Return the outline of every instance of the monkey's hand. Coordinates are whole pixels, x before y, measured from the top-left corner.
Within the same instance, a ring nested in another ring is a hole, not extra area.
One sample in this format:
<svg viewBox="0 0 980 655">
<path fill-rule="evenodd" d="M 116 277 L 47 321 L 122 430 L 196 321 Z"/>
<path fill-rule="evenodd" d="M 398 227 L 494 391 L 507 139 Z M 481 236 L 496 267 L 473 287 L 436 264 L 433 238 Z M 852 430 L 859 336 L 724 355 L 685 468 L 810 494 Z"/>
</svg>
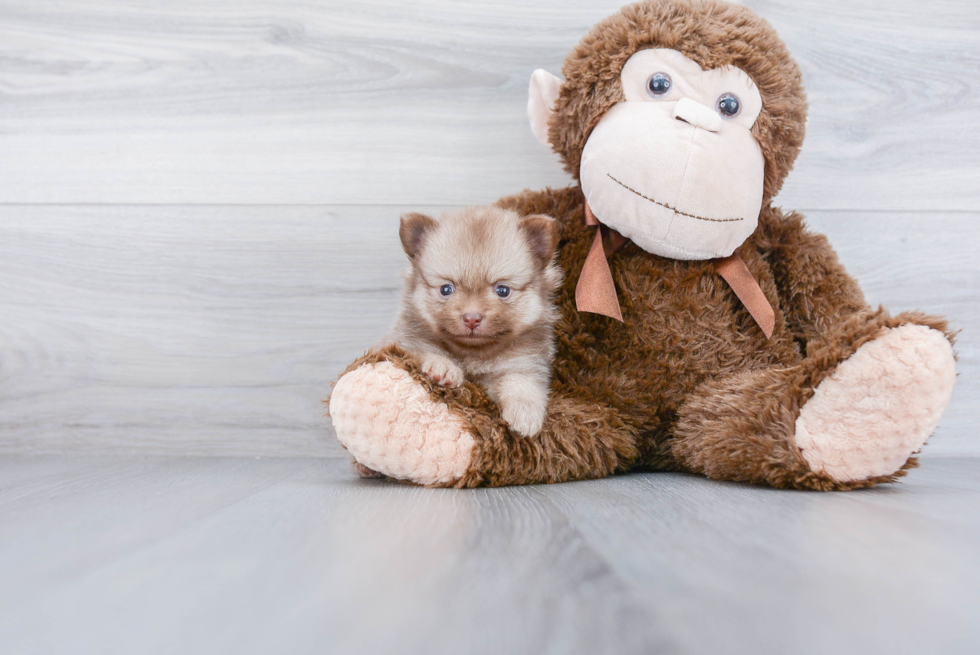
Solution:
<svg viewBox="0 0 980 655">
<path fill-rule="evenodd" d="M 540 483 L 595 478 L 628 469 L 638 456 L 634 434 L 620 419 L 618 413 L 604 405 L 561 396 L 549 397 L 548 372 L 524 377 L 537 391 L 541 407 L 550 409 L 545 425 L 530 442 L 517 437 L 496 414 L 474 386 L 450 393 L 432 389 L 432 385 L 421 379 L 415 365 L 421 359 L 391 344 L 381 350 L 367 354 L 338 379 L 329 398 L 329 412 L 338 440 L 365 469 L 382 473 L 387 477 L 429 486 L 469 487 Z M 513 427 L 519 422 L 509 413 L 519 408 L 511 404 L 505 415 Z M 539 423 L 522 430 L 526 434 L 538 431 Z M 621 426 L 614 430 L 604 428 L 611 425 Z"/>
</svg>

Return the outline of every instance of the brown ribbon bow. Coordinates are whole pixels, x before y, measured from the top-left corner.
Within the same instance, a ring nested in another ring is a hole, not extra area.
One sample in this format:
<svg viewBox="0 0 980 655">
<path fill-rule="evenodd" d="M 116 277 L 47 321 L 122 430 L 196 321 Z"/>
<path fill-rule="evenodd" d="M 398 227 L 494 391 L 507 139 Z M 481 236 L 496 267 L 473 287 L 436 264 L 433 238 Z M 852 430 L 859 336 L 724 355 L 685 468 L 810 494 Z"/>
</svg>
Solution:
<svg viewBox="0 0 980 655">
<path fill-rule="evenodd" d="M 630 240 L 608 226 L 600 224 L 585 200 L 585 224 L 598 226 L 594 240 L 582 268 L 576 288 L 576 306 L 579 311 L 595 313 L 623 321 L 622 314 L 603 241 L 604 234 L 609 243 L 611 255 Z M 736 253 L 728 257 L 711 260 L 717 273 L 726 281 L 768 338 L 772 337 L 775 321 L 774 311 L 754 277 L 742 259 Z"/>
</svg>

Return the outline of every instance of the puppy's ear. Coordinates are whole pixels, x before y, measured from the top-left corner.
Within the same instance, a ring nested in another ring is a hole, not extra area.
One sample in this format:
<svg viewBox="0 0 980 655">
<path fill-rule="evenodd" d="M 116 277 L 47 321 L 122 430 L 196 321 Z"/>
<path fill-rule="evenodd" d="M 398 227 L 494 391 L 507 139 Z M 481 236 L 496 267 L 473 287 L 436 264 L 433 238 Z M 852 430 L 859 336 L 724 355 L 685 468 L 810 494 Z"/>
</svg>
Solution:
<svg viewBox="0 0 980 655">
<path fill-rule="evenodd" d="M 415 260 L 422 248 L 427 234 L 438 226 L 437 221 L 427 215 L 415 212 L 411 212 L 401 215 L 399 235 L 405 252 L 411 260 Z"/>
<path fill-rule="evenodd" d="M 531 252 L 535 259 L 542 268 L 548 265 L 553 259 L 560 235 L 560 225 L 556 220 L 546 215 L 538 214 L 524 217 L 520 222 L 520 228 L 524 234 Z"/>
</svg>

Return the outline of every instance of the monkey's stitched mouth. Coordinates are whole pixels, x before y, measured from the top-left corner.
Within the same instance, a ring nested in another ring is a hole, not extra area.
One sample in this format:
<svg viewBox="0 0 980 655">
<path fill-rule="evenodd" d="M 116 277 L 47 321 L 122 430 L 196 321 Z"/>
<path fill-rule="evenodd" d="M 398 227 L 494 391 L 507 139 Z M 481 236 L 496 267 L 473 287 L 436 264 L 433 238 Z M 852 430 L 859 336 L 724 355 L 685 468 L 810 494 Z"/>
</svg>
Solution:
<svg viewBox="0 0 980 655">
<path fill-rule="evenodd" d="M 649 201 L 654 204 L 661 206 L 680 215 L 685 216 L 704 221 L 725 223 L 726 222 L 735 222 L 745 220 L 742 218 L 736 218 L 720 219 L 703 217 L 688 213 L 648 197 L 625 184 L 614 177 L 607 172 L 607 177 L 634 194 Z"/>
</svg>

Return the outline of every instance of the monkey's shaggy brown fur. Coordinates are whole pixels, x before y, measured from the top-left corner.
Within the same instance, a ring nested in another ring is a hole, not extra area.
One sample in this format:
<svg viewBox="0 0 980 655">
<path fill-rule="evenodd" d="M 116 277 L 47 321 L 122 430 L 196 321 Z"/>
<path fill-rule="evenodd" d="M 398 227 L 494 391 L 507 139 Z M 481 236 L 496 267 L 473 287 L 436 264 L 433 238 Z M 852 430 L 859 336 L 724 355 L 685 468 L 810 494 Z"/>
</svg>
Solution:
<svg viewBox="0 0 980 655">
<path fill-rule="evenodd" d="M 636 51 L 646 48 L 667 48 L 677 50 L 707 70 L 732 65 L 748 73 L 758 87 L 764 106 L 752 129 L 765 158 L 764 205 L 775 196 L 792 166 L 803 142 L 805 132 L 806 102 L 800 71 L 776 33 L 767 22 L 743 6 L 709 0 L 702 2 L 642 2 L 624 7 L 621 12 L 599 22 L 566 59 L 563 68 L 565 79 L 555 108 L 556 116 L 549 125 L 549 140 L 563 160 L 567 171 L 578 180 L 581 153 L 589 134 L 605 113 L 614 105 L 625 100 L 619 78 L 624 64 Z"/>
<path fill-rule="evenodd" d="M 452 391 L 433 385 L 404 353 L 392 346 L 354 362 L 348 371 L 368 362 L 387 360 L 411 373 L 414 379 L 468 422 L 477 446 L 469 471 L 451 486 L 489 486 L 595 478 L 635 468 L 691 471 L 711 477 L 788 488 L 826 490 L 864 487 L 895 479 L 917 463 L 913 456 L 893 475 L 842 483 L 810 470 L 794 440 L 795 420 L 817 385 L 862 345 L 891 328 L 912 322 L 949 334 L 944 320 L 911 312 L 895 316 L 868 307 L 856 282 L 845 272 L 825 237 L 807 231 L 802 216 L 769 205 L 791 168 L 803 140 L 806 105 L 799 70 L 770 26 L 744 7 L 713 1 L 656 0 L 632 5 L 596 26 L 569 57 L 549 136 L 569 172 L 577 176 L 582 149 L 593 127 L 608 109 L 624 99 L 619 80 L 622 65 L 637 50 L 650 47 L 674 48 L 707 69 L 732 64 L 749 74 L 760 90 L 764 106 L 752 130 L 765 157 L 764 201 L 757 230 L 738 250 L 775 311 L 775 332 L 769 341 L 710 261 L 682 261 L 650 255 L 631 243 L 608 256 L 625 322 L 575 310 L 574 289 L 596 228 L 585 227 L 582 189 L 528 191 L 500 200 L 499 205 L 526 214 L 550 214 L 564 227 L 557 257 L 567 277 L 556 298 L 562 314 L 558 326 L 552 402 L 541 435 L 523 440 L 509 434 L 494 403 L 473 383 Z"/>
</svg>

